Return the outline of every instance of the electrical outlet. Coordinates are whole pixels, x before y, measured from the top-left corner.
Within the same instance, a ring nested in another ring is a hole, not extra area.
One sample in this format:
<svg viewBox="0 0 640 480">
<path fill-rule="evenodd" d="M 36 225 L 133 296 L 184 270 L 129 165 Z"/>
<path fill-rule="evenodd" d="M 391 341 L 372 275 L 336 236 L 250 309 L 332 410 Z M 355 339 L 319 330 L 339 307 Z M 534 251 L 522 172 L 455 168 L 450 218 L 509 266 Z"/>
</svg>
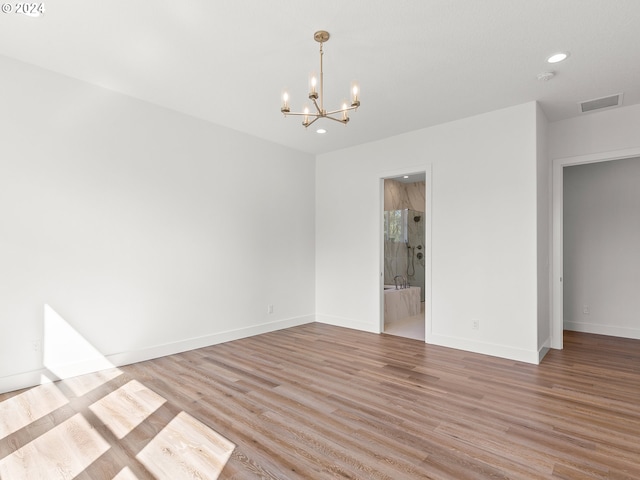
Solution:
<svg viewBox="0 0 640 480">
<path fill-rule="evenodd" d="M 33 351 L 38 352 L 40 352 L 42 348 L 42 342 L 39 340 L 33 340 L 32 343 L 32 347 Z"/>
<path fill-rule="evenodd" d="M 472 319 L 472 329 L 477 330 L 479 330 L 479 320 L 477 319 Z"/>
<path fill-rule="evenodd" d="M 274 312 L 274 306 L 272 305 L 268 305 L 267 312 L 269 314 L 273 314 Z"/>
<path fill-rule="evenodd" d="M 588 305 L 584 305 L 583 308 L 583 314 L 585 315 L 589 315 L 590 313 L 590 307 Z"/>
</svg>

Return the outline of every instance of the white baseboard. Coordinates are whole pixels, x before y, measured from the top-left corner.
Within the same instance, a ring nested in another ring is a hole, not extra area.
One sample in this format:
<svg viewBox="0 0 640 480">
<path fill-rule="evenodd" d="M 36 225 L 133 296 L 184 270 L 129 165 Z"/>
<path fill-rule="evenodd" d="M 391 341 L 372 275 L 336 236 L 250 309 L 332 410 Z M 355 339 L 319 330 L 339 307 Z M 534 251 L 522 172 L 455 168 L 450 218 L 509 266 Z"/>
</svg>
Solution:
<svg viewBox="0 0 640 480">
<path fill-rule="evenodd" d="M 218 333 L 186 340 L 179 342 L 160 345 L 137 351 L 114 354 L 107 357 L 114 365 L 120 366 L 152 359 L 170 355 L 248 337 L 314 322 L 315 320 L 315 315 L 309 315 L 298 317 L 266 323 Z"/>
<path fill-rule="evenodd" d="M 347 318 L 334 316 L 323 314 L 316 314 L 316 322 L 340 327 L 349 328 L 372 333 L 380 333 L 380 329 L 379 326 L 373 325 L 371 323 L 363 322 Z"/>
<path fill-rule="evenodd" d="M 504 346 L 474 341 L 472 340 L 431 334 L 427 336 L 426 343 L 477 353 L 499 357 L 534 364 L 539 364 L 540 360 L 547 352 L 522 350 Z M 316 314 L 316 322 L 374 333 L 380 333 L 379 328 L 372 324 L 358 321 L 351 319 L 321 314 Z"/>
<path fill-rule="evenodd" d="M 539 352 L 534 350 L 530 351 L 501 345 L 491 344 L 463 338 L 453 337 L 434 334 L 428 334 L 425 343 L 461 350 L 513 360 L 533 364 L 539 364 L 540 359 Z"/>
<path fill-rule="evenodd" d="M 123 352 L 107 355 L 100 361 L 83 361 L 76 364 L 66 365 L 53 379 L 51 372 L 45 368 L 3 377 L 0 378 L 0 393 L 8 392 L 39 385 L 45 381 L 56 380 L 94 372 L 105 368 L 122 366 L 217 344 L 305 324 L 312 323 L 316 320 L 315 315 L 306 315 L 252 326 L 213 334 L 195 338 L 154 346 L 133 351 Z"/>
<path fill-rule="evenodd" d="M 640 328 L 635 328 L 623 327 L 608 325 L 586 323 L 574 322 L 570 322 L 564 321 L 564 329 L 567 330 L 588 333 L 613 336 L 635 339 L 640 339 Z"/>
<path fill-rule="evenodd" d="M 539 349 L 538 352 L 538 364 L 539 364 L 549 351 L 551 348 L 551 340 L 552 339 L 548 338 L 547 339 Z"/>
</svg>

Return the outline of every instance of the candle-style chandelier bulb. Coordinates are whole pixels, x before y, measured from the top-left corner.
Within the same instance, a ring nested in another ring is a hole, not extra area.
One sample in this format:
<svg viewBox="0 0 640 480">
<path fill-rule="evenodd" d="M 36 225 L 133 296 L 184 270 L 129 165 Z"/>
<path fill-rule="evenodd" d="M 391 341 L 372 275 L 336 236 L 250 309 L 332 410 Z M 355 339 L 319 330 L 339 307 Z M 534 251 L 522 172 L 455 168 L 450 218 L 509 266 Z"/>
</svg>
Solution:
<svg viewBox="0 0 640 480">
<path fill-rule="evenodd" d="M 320 43 L 320 71 L 319 80 L 314 74 L 310 78 L 308 98 L 312 101 L 315 108 L 315 112 L 311 112 L 308 107 L 305 107 L 303 112 L 291 112 L 289 105 L 289 97 L 287 92 L 283 93 L 283 102 L 281 110 L 285 117 L 289 115 L 303 116 L 303 126 L 308 127 L 320 118 L 326 118 L 346 125 L 349 121 L 348 110 L 355 110 L 360 106 L 359 93 L 359 86 L 354 82 L 351 87 L 351 106 L 343 103 L 342 108 L 330 111 L 326 111 L 324 107 L 323 88 L 324 84 L 323 77 L 323 44 L 329 40 L 330 34 L 322 29 L 314 33 L 314 39 Z"/>
<path fill-rule="evenodd" d="M 352 86 L 352 101 L 351 105 L 356 108 L 360 105 L 359 96 L 359 87 L 357 83 L 353 83 Z"/>
<path fill-rule="evenodd" d="M 286 114 L 287 112 L 288 114 L 290 110 L 288 100 L 289 102 L 289 97 L 288 92 L 284 91 L 282 95 L 283 104 L 281 108 L 281 111 Z"/>
</svg>

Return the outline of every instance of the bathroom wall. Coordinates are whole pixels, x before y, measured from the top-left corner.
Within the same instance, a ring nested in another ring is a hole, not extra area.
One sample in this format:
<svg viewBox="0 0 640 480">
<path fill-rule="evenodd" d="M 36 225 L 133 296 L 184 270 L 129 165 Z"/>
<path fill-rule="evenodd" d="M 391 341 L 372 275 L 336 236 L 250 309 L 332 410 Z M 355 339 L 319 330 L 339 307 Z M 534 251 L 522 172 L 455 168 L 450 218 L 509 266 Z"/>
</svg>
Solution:
<svg viewBox="0 0 640 480">
<path fill-rule="evenodd" d="M 35 67 L 0 57 L 0 129 L 3 138 L 0 147 L 0 392 L 35 384 L 52 369 L 42 361 L 50 343 L 44 327 L 45 311 L 54 312 L 112 362 L 119 365 L 315 320 L 314 285 L 314 157 Z"/>
<path fill-rule="evenodd" d="M 384 211 L 395 210 L 410 209 L 422 212 L 425 210 L 425 182 L 419 182 L 407 183 L 401 182 L 391 179 L 384 180 Z"/>
<path fill-rule="evenodd" d="M 407 261 L 406 277 L 410 285 L 420 287 L 420 301 L 424 302 L 426 298 L 426 220 L 425 213 L 412 210 L 408 210 L 408 244 L 406 253 Z"/>
</svg>

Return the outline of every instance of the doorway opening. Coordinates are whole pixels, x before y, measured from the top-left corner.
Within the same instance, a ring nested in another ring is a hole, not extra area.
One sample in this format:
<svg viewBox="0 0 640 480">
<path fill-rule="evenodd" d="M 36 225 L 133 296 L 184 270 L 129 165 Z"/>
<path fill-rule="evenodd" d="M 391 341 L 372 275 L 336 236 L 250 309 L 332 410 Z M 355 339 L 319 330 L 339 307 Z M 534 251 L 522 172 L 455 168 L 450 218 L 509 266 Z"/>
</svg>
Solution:
<svg viewBox="0 0 640 480">
<path fill-rule="evenodd" d="M 427 285 L 429 276 L 427 230 L 428 217 L 426 206 L 426 172 L 420 172 L 383 178 L 383 197 L 382 282 L 381 331 L 385 333 L 425 341 L 426 337 L 426 315 Z"/>
<path fill-rule="evenodd" d="M 553 277 L 552 284 L 552 313 L 551 336 L 551 348 L 563 349 L 563 334 L 565 323 L 564 260 L 564 244 L 565 240 L 564 223 L 564 169 L 567 167 L 618 160 L 629 159 L 640 156 L 640 147 L 626 150 L 586 155 L 557 159 L 553 163 L 553 226 L 552 273 Z M 590 333 L 611 334 L 611 328 L 606 331 L 596 331 L 583 319 L 592 317 L 592 305 L 580 299 L 580 316 L 584 325 L 577 325 L 585 331 L 588 327 Z M 571 329 L 579 329 L 572 325 Z M 571 302 L 571 298 L 566 299 Z"/>
</svg>

